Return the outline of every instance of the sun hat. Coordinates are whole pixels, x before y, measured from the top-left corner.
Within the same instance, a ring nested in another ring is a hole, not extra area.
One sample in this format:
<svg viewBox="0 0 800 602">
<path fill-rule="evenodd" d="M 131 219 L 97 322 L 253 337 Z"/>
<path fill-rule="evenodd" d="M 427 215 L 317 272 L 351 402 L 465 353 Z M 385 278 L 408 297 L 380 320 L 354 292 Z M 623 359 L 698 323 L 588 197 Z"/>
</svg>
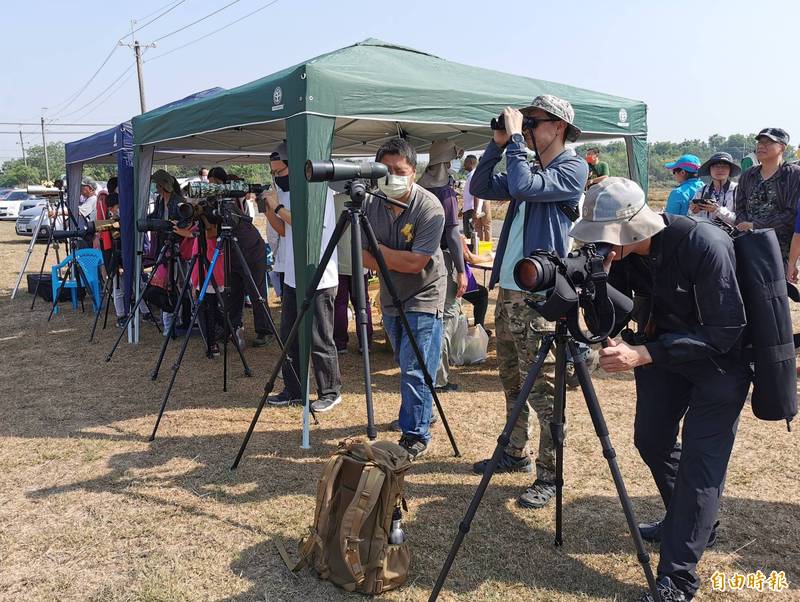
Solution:
<svg viewBox="0 0 800 602">
<path fill-rule="evenodd" d="M 175 192 L 173 187 L 174 179 L 171 174 L 161 168 L 151 175 L 151 180 L 168 192 Z"/>
<path fill-rule="evenodd" d="M 708 160 L 701 165 L 698 171 L 698 175 L 701 177 L 710 176 L 710 168 L 713 164 L 722 163 L 727 163 L 730 167 L 730 177 L 736 177 L 741 173 L 741 169 L 739 165 L 737 165 L 730 154 L 726 152 L 716 152 Z"/>
<path fill-rule="evenodd" d="M 671 170 L 678 168 L 682 169 L 687 172 L 694 173 L 698 172 L 701 163 L 699 158 L 695 155 L 691 154 L 684 154 L 674 161 L 669 163 L 664 164 L 664 167 Z"/>
<path fill-rule="evenodd" d="M 664 219 L 647 205 L 645 194 L 639 185 L 632 180 L 620 177 L 609 177 L 590 188 L 585 197 L 581 218 L 571 229 L 569 237 L 588 243 L 605 242 L 615 245 L 630 245 L 652 237 L 666 227 Z"/>
<path fill-rule="evenodd" d="M 530 106 L 520 109 L 520 111 L 524 113 L 533 109 L 540 109 L 568 124 L 567 131 L 567 140 L 573 142 L 577 140 L 581 134 L 581 130 L 574 125 L 575 115 L 574 109 L 568 101 L 552 95 L 541 95 L 534 98 Z"/>
</svg>

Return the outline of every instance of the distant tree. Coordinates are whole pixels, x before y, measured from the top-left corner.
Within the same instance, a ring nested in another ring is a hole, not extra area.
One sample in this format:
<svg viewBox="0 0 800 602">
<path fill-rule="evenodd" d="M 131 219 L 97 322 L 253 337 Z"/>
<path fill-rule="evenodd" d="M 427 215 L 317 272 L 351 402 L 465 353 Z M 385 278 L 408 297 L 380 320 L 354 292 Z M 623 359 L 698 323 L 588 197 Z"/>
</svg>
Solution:
<svg viewBox="0 0 800 602">
<path fill-rule="evenodd" d="M 31 165 L 27 165 L 20 159 L 5 162 L 0 170 L 0 186 L 9 187 L 24 187 L 30 185 L 37 185 L 41 183 L 42 176 L 37 168 Z"/>
</svg>

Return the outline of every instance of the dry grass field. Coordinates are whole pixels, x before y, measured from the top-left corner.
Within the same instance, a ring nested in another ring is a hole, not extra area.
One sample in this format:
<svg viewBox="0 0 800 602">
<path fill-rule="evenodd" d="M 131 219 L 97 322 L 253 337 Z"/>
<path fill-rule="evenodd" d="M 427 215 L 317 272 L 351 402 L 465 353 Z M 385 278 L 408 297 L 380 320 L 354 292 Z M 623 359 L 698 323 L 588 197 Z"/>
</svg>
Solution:
<svg viewBox="0 0 800 602">
<path fill-rule="evenodd" d="M 364 599 L 321 581 L 308 569 L 291 576 L 274 548 L 276 539 L 295 544 L 312 520 L 316 482 L 322 466 L 343 437 L 364 434 L 365 417 L 360 358 L 351 339 L 349 354 L 340 356 L 345 401 L 311 429 L 312 450 L 300 449 L 300 409 L 266 408 L 239 470 L 229 470 L 277 353 L 275 348 L 245 350 L 256 377 L 244 378 L 238 360 L 232 360 L 229 393 L 221 392 L 222 361 L 205 359 L 199 339 L 193 338 L 155 442 L 147 441 L 179 345 L 172 343 L 159 380 L 148 378 L 161 339 L 153 327 L 146 327 L 139 346 L 123 344 L 110 364 L 103 361 L 118 331 L 112 327 L 99 333 L 95 344 L 87 343 L 92 315 L 67 308 L 47 323 L 48 306 L 41 301 L 29 312 L 31 298 L 25 291 L 14 302 L 8 297 L 29 241 L 14 235 L 13 223 L 0 223 L 0 353 L 3 375 L 0 415 L 0 600 L 9 601 L 335 601 Z M 569 430 L 565 461 L 565 544 L 553 547 L 554 508 L 527 512 L 516 507 L 514 497 L 529 484 L 526 477 L 505 475 L 493 479 L 440 598 L 451 602 L 635 600 L 644 582 L 606 464 L 581 397 L 572 391 L 568 398 Z M 800 577 L 800 442 L 780 424 L 759 422 L 745 406 L 729 470 L 718 545 L 705 555 L 699 568 L 705 585 L 697 600 L 797 600 Z M 464 457 L 454 459 L 441 425 L 435 426 L 432 452 L 413 467 L 406 483 L 410 508 L 404 526 L 412 544 L 412 573 L 406 586 L 381 597 L 393 601 L 425 601 L 480 478 L 470 473 L 471 463 L 490 454 L 503 423 L 504 407 L 492 341 L 486 364 L 452 370 L 461 390 L 440 397 Z M 632 376 L 596 376 L 595 381 L 627 485 L 640 519 L 658 518 L 662 512 L 655 487 L 632 442 L 634 391 Z M 395 437 L 385 430 L 399 409 L 398 372 L 384 344 L 378 344 L 372 358 L 375 410 L 381 438 Z M 780 593 L 748 591 L 712 593 L 709 580 L 714 572 L 744 573 L 785 571 L 791 589 Z M 44 248 L 38 245 L 28 270 L 37 272 Z"/>
</svg>

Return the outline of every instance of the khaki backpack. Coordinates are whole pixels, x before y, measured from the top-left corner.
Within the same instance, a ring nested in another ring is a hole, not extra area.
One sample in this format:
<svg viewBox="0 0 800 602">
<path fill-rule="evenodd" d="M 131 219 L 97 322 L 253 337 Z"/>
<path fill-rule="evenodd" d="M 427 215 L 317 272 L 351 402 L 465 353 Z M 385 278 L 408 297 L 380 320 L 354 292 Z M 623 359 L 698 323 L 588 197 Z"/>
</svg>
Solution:
<svg viewBox="0 0 800 602">
<path fill-rule="evenodd" d="M 407 541 L 395 545 L 388 542 L 394 510 L 402 506 L 405 510 L 405 500 L 403 496 L 404 476 L 412 465 L 407 452 L 397 444 L 389 442 L 372 443 L 349 439 L 339 443 L 339 449 L 327 463 L 318 484 L 314 523 L 307 538 L 301 540 L 299 545 L 300 561 L 292 563 L 284 547 L 278 542 L 277 547 L 289 569 L 296 572 L 307 563 L 312 563 L 320 578 L 330 581 L 348 591 L 356 591 L 367 594 L 379 594 L 403 585 L 407 577 L 411 558 Z"/>
</svg>

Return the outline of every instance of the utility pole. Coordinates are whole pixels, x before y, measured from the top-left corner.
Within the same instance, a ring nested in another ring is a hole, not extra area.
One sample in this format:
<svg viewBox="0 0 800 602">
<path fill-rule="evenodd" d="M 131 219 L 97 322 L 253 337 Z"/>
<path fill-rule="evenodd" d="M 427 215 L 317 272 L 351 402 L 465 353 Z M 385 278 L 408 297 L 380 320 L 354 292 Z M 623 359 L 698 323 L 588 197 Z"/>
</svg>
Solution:
<svg viewBox="0 0 800 602">
<path fill-rule="evenodd" d="M 146 113 L 146 108 L 144 86 L 143 65 L 141 48 L 156 48 L 156 43 L 142 45 L 141 43 L 133 38 L 135 32 L 134 27 L 136 20 L 131 20 L 131 44 L 124 43 L 120 40 L 118 45 L 133 48 L 135 57 L 138 80 L 141 113 Z"/>
<path fill-rule="evenodd" d="M 28 164 L 25 152 L 24 142 L 23 137 L 21 129 L 19 132 L 21 149 L 22 151 L 23 160 L 26 167 L 28 166 Z"/>
<path fill-rule="evenodd" d="M 40 121 L 44 153 L 46 172 L 46 177 L 47 181 L 50 181 L 50 172 L 47 145 L 45 134 L 45 120 L 43 116 L 42 116 Z"/>
</svg>

